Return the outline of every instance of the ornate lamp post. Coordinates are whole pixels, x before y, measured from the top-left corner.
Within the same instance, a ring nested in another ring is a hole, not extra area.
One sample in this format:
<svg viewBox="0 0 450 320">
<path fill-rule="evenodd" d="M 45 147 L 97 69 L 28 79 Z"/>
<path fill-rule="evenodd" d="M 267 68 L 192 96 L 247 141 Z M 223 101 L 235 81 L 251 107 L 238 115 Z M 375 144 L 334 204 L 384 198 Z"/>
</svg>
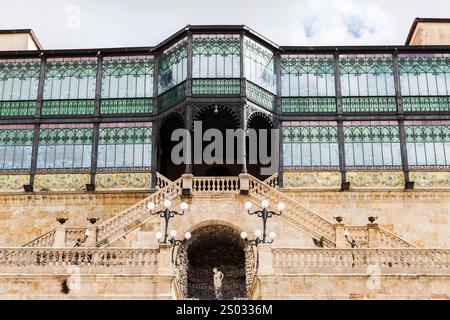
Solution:
<svg viewBox="0 0 450 320">
<path fill-rule="evenodd" d="M 245 242 L 253 246 L 257 246 L 262 243 L 269 244 L 273 243 L 273 241 L 276 237 L 276 233 L 274 232 L 270 232 L 269 235 L 269 239 L 271 240 L 265 240 L 261 239 L 262 232 L 260 231 L 262 230 L 256 230 L 255 233 L 256 239 L 254 240 L 249 240 L 248 237 L 247 232 L 242 232 L 240 236 Z"/>
<path fill-rule="evenodd" d="M 186 232 L 184 235 L 184 240 L 180 240 L 176 239 L 177 234 L 177 230 L 171 230 L 170 235 L 171 238 L 167 240 L 172 246 L 171 259 L 172 263 L 175 263 L 174 255 L 175 247 L 179 246 L 183 244 L 191 238 L 192 236 L 190 232 Z M 167 243 L 167 241 L 162 241 L 163 235 L 161 232 L 157 232 L 155 235 L 159 243 Z M 167 237 L 167 234 L 164 236 Z"/>
<path fill-rule="evenodd" d="M 263 222 L 263 228 L 262 233 L 260 230 L 256 230 L 255 235 L 257 239 L 253 241 L 257 241 L 256 245 L 262 243 L 272 243 L 276 235 L 272 232 L 269 236 L 272 235 L 271 240 L 267 240 L 266 228 L 267 226 L 267 220 L 275 215 L 280 216 L 285 208 L 284 203 L 279 203 L 277 207 L 279 212 L 272 211 L 268 210 L 269 204 L 269 200 L 263 200 L 261 203 L 262 210 L 258 210 L 253 212 L 249 212 L 252 207 L 252 203 L 248 200 L 245 204 L 245 207 L 249 215 L 256 215 L 261 218 L 262 218 Z M 242 233 L 241 236 L 242 238 Z M 262 234 L 262 239 L 261 237 Z"/>
<path fill-rule="evenodd" d="M 352 240 L 349 239 L 350 234 L 349 233 L 347 229 L 345 229 L 344 234 L 344 236 L 349 244 L 351 245 L 351 248 L 358 248 L 357 244 L 355 240 L 355 239 L 352 238 Z"/>
<path fill-rule="evenodd" d="M 170 206 L 172 205 L 171 201 L 166 199 L 163 203 L 165 209 L 160 211 L 154 212 L 152 211 L 154 210 L 156 206 L 154 202 L 150 202 L 148 205 L 148 209 L 150 210 L 150 214 L 153 215 L 158 215 L 165 220 L 164 236 L 163 240 L 158 239 L 159 243 L 163 243 L 167 244 L 168 240 L 168 227 L 170 218 L 176 217 L 174 216 L 177 215 L 184 215 L 185 210 L 189 209 L 188 208 L 188 204 L 186 202 L 182 202 L 180 207 L 181 207 L 182 212 L 181 213 L 173 210 L 170 210 Z M 175 237 L 176 235 L 176 230 L 175 232 Z"/>
</svg>

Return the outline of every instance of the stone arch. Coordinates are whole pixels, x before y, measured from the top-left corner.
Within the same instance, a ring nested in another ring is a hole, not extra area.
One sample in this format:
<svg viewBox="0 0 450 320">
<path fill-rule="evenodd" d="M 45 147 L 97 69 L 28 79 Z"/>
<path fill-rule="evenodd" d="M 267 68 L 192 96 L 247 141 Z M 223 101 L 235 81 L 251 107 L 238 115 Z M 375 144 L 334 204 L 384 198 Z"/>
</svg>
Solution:
<svg viewBox="0 0 450 320">
<path fill-rule="evenodd" d="M 184 279 L 180 279 L 184 287 L 183 291 L 187 298 L 202 299 L 214 299 L 218 298 L 217 293 L 214 288 L 213 279 L 213 268 L 217 268 L 224 274 L 224 278 L 220 298 L 227 299 L 242 298 L 246 298 L 247 294 L 246 255 L 246 246 L 244 242 L 240 237 L 241 228 L 224 221 L 210 220 L 205 221 L 193 226 L 188 230 L 192 233 L 192 238 L 186 242 L 183 249 L 187 265 L 183 273 Z"/>
</svg>

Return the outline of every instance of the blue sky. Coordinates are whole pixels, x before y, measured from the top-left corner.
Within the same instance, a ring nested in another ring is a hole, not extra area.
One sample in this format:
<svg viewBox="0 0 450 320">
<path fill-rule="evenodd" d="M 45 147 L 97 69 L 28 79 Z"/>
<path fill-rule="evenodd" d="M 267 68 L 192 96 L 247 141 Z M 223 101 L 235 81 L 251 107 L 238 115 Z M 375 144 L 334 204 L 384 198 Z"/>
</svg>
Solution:
<svg viewBox="0 0 450 320">
<path fill-rule="evenodd" d="M 38 0 L 0 0 L 0 29 L 23 28 L 33 28 L 45 49 L 103 47 L 144 46 L 154 45 L 188 24 L 245 24 L 280 45 L 328 45 L 403 44 L 411 24 L 415 17 L 450 17 L 450 1 L 446 0 L 381 0 L 375 1 L 359 0 L 224 0 L 220 1 L 210 0 L 169 0 L 165 1 L 141 0 L 129 0 L 125 1 L 113 0 Z"/>
</svg>

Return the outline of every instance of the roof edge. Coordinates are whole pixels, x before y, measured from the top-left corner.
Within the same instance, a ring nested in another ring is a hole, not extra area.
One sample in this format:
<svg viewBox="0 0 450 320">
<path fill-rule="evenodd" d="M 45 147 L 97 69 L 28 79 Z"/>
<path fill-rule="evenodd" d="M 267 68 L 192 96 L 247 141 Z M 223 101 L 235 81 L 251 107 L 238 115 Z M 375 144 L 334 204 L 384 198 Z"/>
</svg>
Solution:
<svg viewBox="0 0 450 320">
<path fill-rule="evenodd" d="M 418 23 L 450 23 L 450 18 L 424 18 L 416 17 L 413 22 L 411 26 L 407 37 L 405 43 L 406 46 L 409 46 L 415 31 Z"/>
<path fill-rule="evenodd" d="M 36 46 L 37 46 L 38 50 L 43 50 L 43 48 L 39 41 L 34 32 L 31 28 L 26 28 L 24 29 L 6 29 L 0 30 L 0 34 L 19 34 L 24 33 L 29 34 Z"/>
</svg>

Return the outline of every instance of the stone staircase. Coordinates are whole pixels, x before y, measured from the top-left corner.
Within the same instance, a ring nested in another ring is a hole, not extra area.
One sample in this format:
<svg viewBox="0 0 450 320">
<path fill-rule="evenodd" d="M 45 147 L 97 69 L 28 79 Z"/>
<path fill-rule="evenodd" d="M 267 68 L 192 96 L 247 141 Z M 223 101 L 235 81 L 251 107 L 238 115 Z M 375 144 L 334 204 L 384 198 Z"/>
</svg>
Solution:
<svg viewBox="0 0 450 320">
<path fill-rule="evenodd" d="M 150 214 L 148 205 L 151 201 L 157 205 L 154 211 L 162 210 L 164 200 L 168 199 L 175 205 L 181 201 L 181 192 L 183 187 L 190 189 L 193 202 L 197 196 L 205 196 L 227 194 L 241 195 L 258 206 L 263 199 L 269 200 L 271 210 L 276 211 L 278 203 L 283 202 L 286 207 L 282 215 L 278 217 L 304 233 L 321 242 L 324 247 L 333 248 L 339 245 L 339 237 L 343 235 L 342 225 L 336 224 L 303 205 L 293 198 L 288 196 L 277 189 L 277 173 L 264 181 L 258 179 L 250 175 L 242 175 L 238 177 L 182 177 L 174 181 L 172 181 L 157 173 L 157 191 L 134 205 L 118 213 L 98 226 L 95 244 L 98 247 L 105 247 L 110 245 L 153 219 L 159 218 Z M 374 225 L 378 235 L 377 246 L 381 248 L 416 248 L 413 244 L 386 230 L 377 225 Z M 355 240 L 362 245 L 369 243 L 370 230 L 366 224 L 362 226 L 345 226 Z M 50 247 L 54 245 L 55 230 L 51 230 L 27 244 L 26 247 Z M 71 230 L 78 234 L 83 233 L 87 229 Z"/>
</svg>

